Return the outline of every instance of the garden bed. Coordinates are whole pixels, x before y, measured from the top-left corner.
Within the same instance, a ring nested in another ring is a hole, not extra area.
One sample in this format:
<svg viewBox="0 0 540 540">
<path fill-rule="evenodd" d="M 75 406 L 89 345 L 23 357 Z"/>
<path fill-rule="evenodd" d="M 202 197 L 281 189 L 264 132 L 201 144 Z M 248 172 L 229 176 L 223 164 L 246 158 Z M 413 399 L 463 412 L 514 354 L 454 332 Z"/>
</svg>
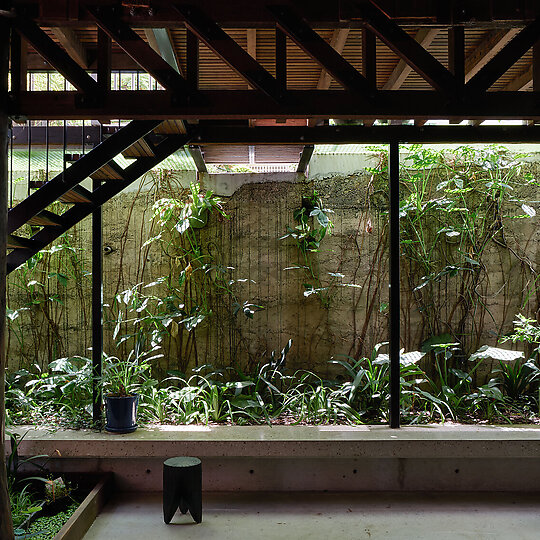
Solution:
<svg viewBox="0 0 540 540">
<path fill-rule="evenodd" d="M 67 485 L 76 486 L 70 493 L 40 505 L 40 510 L 33 512 L 24 523 L 17 527 L 15 539 L 33 538 L 37 540 L 81 540 L 108 499 L 112 484 L 112 474 L 98 476 L 94 475 L 69 473 L 65 476 Z"/>
</svg>

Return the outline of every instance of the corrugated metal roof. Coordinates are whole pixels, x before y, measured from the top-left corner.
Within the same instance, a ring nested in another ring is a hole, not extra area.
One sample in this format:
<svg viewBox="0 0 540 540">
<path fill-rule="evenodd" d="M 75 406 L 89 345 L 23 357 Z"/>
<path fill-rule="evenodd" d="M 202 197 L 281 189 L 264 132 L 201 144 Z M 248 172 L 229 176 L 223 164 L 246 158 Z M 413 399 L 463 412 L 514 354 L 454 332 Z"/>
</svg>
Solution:
<svg viewBox="0 0 540 540">
<path fill-rule="evenodd" d="M 356 144 L 343 144 L 341 145 L 316 145 L 314 152 L 316 154 L 326 155 L 330 155 L 334 154 L 337 155 L 358 154 L 365 153 L 368 149 L 374 145 Z"/>
<path fill-rule="evenodd" d="M 56 150 L 50 150 L 48 153 L 48 165 L 47 162 L 47 152 L 44 150 L 33 150 L 31 154 L 30 169 L 32 172 L 40 170 L 46 170 L 48 166 L 49 171 L 61 171 L 63 168 L 63 156 L 62 151 Z M 183 149 L 163 160 L 155 169 L 197 170 L 192 159 Z M 24 151 L 14 150 L 12 156 L 8 156 L 8 166 L 11 171 L 24 172 L 28 171 L 29 165 L 29 155 L 28 151 Z M 114 159 L 120 166 L 126 167 L 133 161 L 126 159 L 120 155 Z"/>
</svg>

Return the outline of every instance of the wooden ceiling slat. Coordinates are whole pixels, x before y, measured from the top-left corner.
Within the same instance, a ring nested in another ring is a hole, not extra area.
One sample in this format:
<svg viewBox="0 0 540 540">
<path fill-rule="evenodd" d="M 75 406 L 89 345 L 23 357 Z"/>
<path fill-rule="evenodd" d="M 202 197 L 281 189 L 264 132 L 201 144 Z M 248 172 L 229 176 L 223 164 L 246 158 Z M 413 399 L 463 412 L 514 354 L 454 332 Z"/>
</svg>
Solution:
<svg viewBox="0 0 540 540">
<path fill-rule="evenodd" d="M 246 82 L 201 42 L 200 47 L 200 62 L 199 85 L 202 90 L 242 90 L 246 88 Z M 316 89 L 321 73 L 320 66 L 287 38 L 287 74 L 288 88 L 294 90 Z M 275 32 L 273 28 L 257 28 L 257 42 L 256 59 L 270 74 L 275 75 Z M 376 42 L 377 62 L 377 87 L 381 89 L 399 61 L 398 56 L 377 38 Z M 359 71 L 362 66 L 362 28 L 352 27 L 349 31 L 343 51 L 343 57 Z M 530 50 L 517 61 L 495 82 L 490 90 L 501 90 L 517 77 L 526 72 L 532 60 L 532 51 Z M 465 33 L 465 57 L 470 56 L 493 30 L 479 27 L 467 27 Z M 173 45 L 183 71 L 186 67 L 186 28 L 180 24 L 170 30 Z M 427 49 L 443 66 L 447 66 L 447 28 L 442 28 L 439 34 Z M 75 35 L 91 54 L 95 53 L 97 42 L 97 27 L 87 26 L 73 27 Z M 413 70 L 406 78 L 401 86 L 402 90 L 430 90 L 429 84 Z M 247 51 L 247 37 L 246 28 L 224 28 L 227 34 Z M 29 46 L 29 56 L 31 65 L 44 68 L 49 66 L 39 59 L 31 46 Z M 335 28 L 316 28 L 317 33 L 330 44 Z M 126 58 L 126 65 L 130 65 L 131 60 L 126 57 L 117 44 L 113 42 L 112 47 L 114 59 Z M 414 36 L 420 27 L 406 27 L 407 34 Z M 329 89 L 336 90 L 342 87 L 331 78 Z M 43 29 L 57 44 L 58 40 L 50 28 Z M 134 28 L 135 32 L 146 41 L 143 28 Z"/>
</svg>

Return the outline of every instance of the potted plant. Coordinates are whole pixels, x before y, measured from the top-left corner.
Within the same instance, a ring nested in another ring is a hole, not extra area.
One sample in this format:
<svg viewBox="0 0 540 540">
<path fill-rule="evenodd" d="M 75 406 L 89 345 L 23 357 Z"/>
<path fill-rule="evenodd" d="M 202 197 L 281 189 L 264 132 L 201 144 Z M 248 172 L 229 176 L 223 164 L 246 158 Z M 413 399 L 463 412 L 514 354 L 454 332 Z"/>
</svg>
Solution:
<svg viewBox="0 0 540 540">
<path fill-rule="evenodd" d="M 106 430 L 115 433 L 129 433 L 137 430 L 137 411 L 139 400 L 139 393 L 143 387 L 154 383 L 150 377 L 151 360 L 162 355 L 151 355 L 160 347 L 156 347 L 149 351 L 140 353 L 137 348 L 130 351 L 126 359 L 122 360 L 117 357 L 105 355 L 104 360 L 103 386 L 104 390 L 106 415 Z"/>
</svg>

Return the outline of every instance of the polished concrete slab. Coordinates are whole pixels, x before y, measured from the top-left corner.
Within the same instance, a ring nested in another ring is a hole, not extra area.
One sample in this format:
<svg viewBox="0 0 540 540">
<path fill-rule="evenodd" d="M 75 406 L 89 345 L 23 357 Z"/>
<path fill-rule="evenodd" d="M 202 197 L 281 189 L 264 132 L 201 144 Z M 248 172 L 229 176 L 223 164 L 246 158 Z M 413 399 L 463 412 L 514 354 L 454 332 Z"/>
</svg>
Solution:
<svg viewBox="0 0 540 540">
<path fill-rule="evenodd" d="M 424 539 L 519 540 L 538 539 L 540 535 L 540 494 L 434 493 L 225 493 L 203 494 L 203 523 L 196 525 L 189 515 L 176 514 L 169 526 L 163 523 L 161 493 L 119 493 L 104 509 L 85 536 L 85 540 L 121 539 L 138 540 L 198 539 L 243 540 L 307 539 L 312 540 L 336 538 L 341 540 L 378 539 Z"/>
</svg>

